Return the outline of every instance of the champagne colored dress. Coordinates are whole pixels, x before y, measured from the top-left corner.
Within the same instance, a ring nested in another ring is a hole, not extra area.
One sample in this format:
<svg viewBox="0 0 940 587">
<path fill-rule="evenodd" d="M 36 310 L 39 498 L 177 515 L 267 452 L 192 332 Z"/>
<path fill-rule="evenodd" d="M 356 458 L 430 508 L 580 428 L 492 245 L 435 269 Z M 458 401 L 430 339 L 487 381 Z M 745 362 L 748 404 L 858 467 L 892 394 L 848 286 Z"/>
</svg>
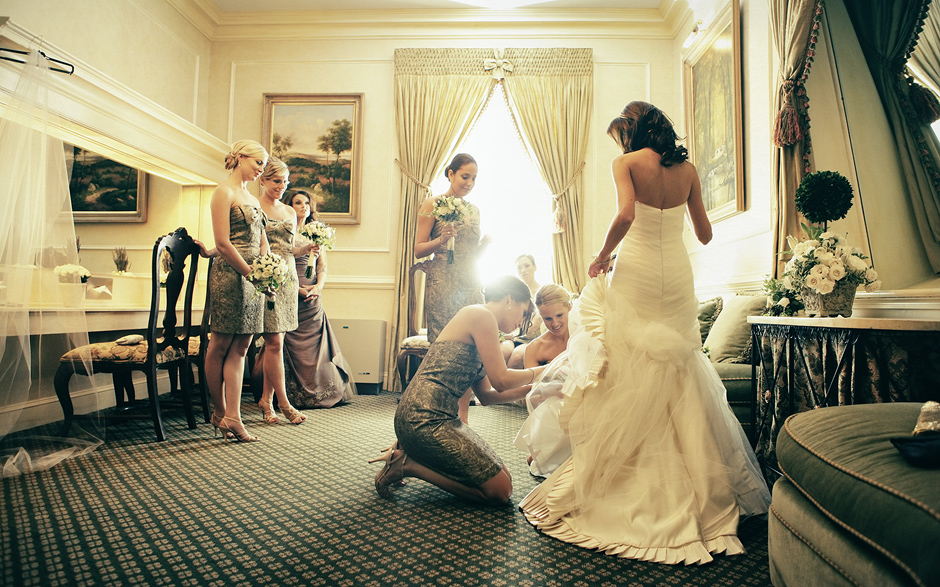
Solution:
<svg viewBox="0 0 940 587">
<path fill-rule="evenodd" d="M 502 470 L 504 464 L 490 446 L 474 431 L 460 420 L 458 414 L 458 400 L 474 382 L 486 376 L 475 345 L 454 341 L 441 341 L 431 345 L 417 372 L 402 395 L 395 416 L 395 430 L 400 445 L 410 458 L 452 479 L 469 486 L 480 486 Z"/>
<path fill-rule="evenodd" d="M 264 321 L 264 333 L 271 333 L 287 332 L 296 329 L 298 325 L 298 279 L 292 250 L 294 223 L 293 219 L 272 220 L 268 218 L 265 226 L 270 252 L 281 256 L 289 266 L 292 280 L 280 286 L 276 293 L 274 309 L 268 309 L 265 304 Z"/>
<path fill-rule="evenodd" d="M 424 309 L 427 326 L 427 339 L 432 344 L 440 332 L 460 309 L 469 305 L 483 303 L 482 287 L 478 277 L 476 264 L 481 234 L 479 209 L 475 206 L 467 202 L 472 212 L 469 218 L 458 226 L 455 239 L 454 264 L 447 263 L 447 253 L 434 253 L 429 274 L 427 278 Z M 430 235 L 431 240 L 439 237 L 443 226 L 441 222 L 435 222 Z"/>
<path fill-rule="evenodd" d="M 209 274 L 207 287 L 210 291 L 210 331 L 229 334 L 254 334 L 262 332 L 265 296 L 255 290 L 253 286 L 220 255 L 215 261 Z M 250 265 L 260 254 L 262 230 L 264 230 L 264 217 L 259 207 L 251 205 L 237 205 L 230 208 L 230 241 L 245 261 Z"/>
<path fill-rule="evenodd" d="M 594 278 L 581 295 L 581 317 L 586 332 L 603 343 L 600 354 L 582 360 L 572 355 L 583 350 L 569 342 L 570 370 L 567 377 L 579 383 L 560 409 L 559 422 L 571 440 L 572 456 L 519 504 L 528 521 L 543 532 L 561 540 L 617 556 L 663 563 L 709 563 L 714 553 L 739 554 L 745 551 L 736 534 L 740 516 L 767 513 L 770 495 L 746 437 L 728 405 L 724 386 L 702 351 L 691 267 L 682 238 L 685 205 L 663 210 L 637 202 L 635 221 L 625 239 L 609 284 L 604 278 Z"/>
</svg>

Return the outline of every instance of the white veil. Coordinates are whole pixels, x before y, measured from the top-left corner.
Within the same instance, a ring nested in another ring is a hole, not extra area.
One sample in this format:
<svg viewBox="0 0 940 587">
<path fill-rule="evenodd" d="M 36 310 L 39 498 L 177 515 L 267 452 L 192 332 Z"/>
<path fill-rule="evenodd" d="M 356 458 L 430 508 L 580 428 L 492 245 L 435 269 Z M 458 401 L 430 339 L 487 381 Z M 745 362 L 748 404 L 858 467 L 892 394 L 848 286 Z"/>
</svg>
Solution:
<svg viewBox="0 0 940 587">
<path fill-rule="evenodd" d="M 51 118 L 48 94 L 56 92 L 57 74 L 34 46 L 27 57 L 14 91 L 0 106 L 0 278 L 0 468 L 4 477 L 47 469 L 67 458 L 90 452 L 102 443 L 102 429 L 96 419 L 83 417 L 72 426 L 71 437 L 58 437 L 52 427 L 39 428 L 24 419 L 26 406 L 53 414 L 59 409 L 52 384 L 58 357 L 68 350 L 89 342 L 84 310 L 64 307 L 54 266 L 79 262 L 62 140 L 49 136 L 46 129 Z M 99 413 L 95 392 L 94 377 L 73 377 L 71 395 L 83 398 L 76 411 Z"/>
</svg>

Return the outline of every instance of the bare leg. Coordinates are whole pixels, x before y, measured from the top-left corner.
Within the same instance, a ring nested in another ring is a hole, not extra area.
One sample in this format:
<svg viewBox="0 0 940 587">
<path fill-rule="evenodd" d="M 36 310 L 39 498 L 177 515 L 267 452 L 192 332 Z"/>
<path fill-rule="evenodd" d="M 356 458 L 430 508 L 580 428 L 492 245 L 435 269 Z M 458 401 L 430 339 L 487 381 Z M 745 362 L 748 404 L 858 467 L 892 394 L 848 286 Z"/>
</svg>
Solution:
<svg viewBox="0 0 940 587">
<path fill-rule="evenodd" d="M 208 344 L 205 360 L 206 381 L 209 394 L 213 404 L 213 417 L 217 420 L 222 418 L 226 411 L 226 403 L 224 391 L 223 365 L 234 335 L 217 333 L 213 333 Z"/>
<path fill-rule="evenodd" d="M 298 424 L 304 421 L 306 417 L 291 406 L 286 394 L 285 374 L 283 360 L 283 349 L 284 333 L 270 333 L 264 335 L 265 347 L 263 358 L 263 369 L 264 377 L 262 397 L 260 402 L 270 407 L 272 400 L 272 396 L 276 396 L 281 411 L 291 423 Z"/>
<path fill-rule="evenodd" d="M 512 492 L 512 482 L 510 473 L 505 467 L 499 472 L 480 486 L 471 486 L 463 484 L 439 473 L 411 459 L 404 458 L 400 473 L 393 471 L 389 472 L 389 482 L 397 481 L 396 477 L 400 474 L 401 478 L 408 477 L 414 477 L 428 482 L 452 494 L 469 501 L 486 505 L 504 505 L 509 503 Z M 400 451 L 396 451 L 392 458 L 399 456 Z M 391 468 L 395 467 L 396 463 L 392 462 Z"/>
<path fill-rule="evenodd" d="M 246 355 L 252 339 L 252 334 L 230 335 L 232 339 L 222 367 L 222 371 L 224 383 L 224 395 L 225 417 L 236 420 L 241 421 L 240 407 Z"/>
</svg>

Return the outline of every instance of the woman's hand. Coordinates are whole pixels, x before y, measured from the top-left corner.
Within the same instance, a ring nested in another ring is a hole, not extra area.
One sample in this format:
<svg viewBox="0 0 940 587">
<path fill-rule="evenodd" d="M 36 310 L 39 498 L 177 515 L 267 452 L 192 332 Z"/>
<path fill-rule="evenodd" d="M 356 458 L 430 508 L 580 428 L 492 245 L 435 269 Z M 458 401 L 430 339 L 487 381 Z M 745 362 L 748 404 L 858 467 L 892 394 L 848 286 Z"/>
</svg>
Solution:
<svg viewBox="0 0 940 587">
<path fill-rule="evenodd" d="M 300 298 L 305 302 L 309 302 L 316 298 L 320 297 L 320 290 L 317 284 L 312 284 L 308 286 L 300 286 L 299 291 Z"/>
<path fill-rule="evenodd" d="M 208 250 L 204 244 L 200 241 L 196 239 L 193 239 L 195 244 L 199 247 L 200 251 L 200 255 L 204 258 L 209 258 L 213 257 L 217 255 L 217 249 Z"/>
<path fill-rule="evenodd" d="M 442 227 L 440 236 L 444 245 L 451 237 L 456 237 L 457 233 L 457 229 L 456 224 L 450 223 L 442 223 Z"/>
<path fill-rule="evenodd" d="M 320 246 L 316 244 L 311 244 L 310 248 L 307 253 L 314 255 L 312 256 L 319 256 L 320 252 Z"/>
<path fill-rule="evenodd" d="M 605 259 L 595 258 L 592 262 L 589 267 L 588 273 L 591 278 L 597 277 L 598 275 L 605 274 L 611 270 L 611 264 L 614 256 L 610 256 Z"/>
<path fill-rule="evenodd" d="M 492 237 L 488 234 L 484 234 L 481 238 L 479 242 L 479 246 L 481 249 L 485 249 L 491 242 L 492 241 Z"/>
</svg>

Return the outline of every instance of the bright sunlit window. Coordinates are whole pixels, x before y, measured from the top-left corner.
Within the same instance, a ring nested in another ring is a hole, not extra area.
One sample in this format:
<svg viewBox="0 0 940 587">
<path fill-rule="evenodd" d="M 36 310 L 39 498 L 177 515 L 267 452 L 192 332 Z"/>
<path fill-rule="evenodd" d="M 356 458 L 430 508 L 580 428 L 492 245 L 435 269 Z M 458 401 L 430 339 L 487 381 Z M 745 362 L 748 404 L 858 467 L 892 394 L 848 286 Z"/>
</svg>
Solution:
<svg viewBox="0 0 940 587">
<path fill-rule="evenodd" d="M 470 154 L 478 163 L 479 172 L 475 186 L 466 198 L 480 209 L 482 233 L 490 236 L 492 240 L 478 264 L 480 279 L 484 284 L 493 278 L 506 274 L 516 275 L 515 260 L 520 254 L 529 253 L 535 258 L 537 267 L 536 279 L 539 284 L 552 283 L 552 226 L 551 193 L 531 161 L 516 134 L 500 85 L 496 90 L 481 118 L 458 151 Z M 450 183 L 441 174 L 431 185 L 433 195 L 446 193 Z"/>
</svg>

